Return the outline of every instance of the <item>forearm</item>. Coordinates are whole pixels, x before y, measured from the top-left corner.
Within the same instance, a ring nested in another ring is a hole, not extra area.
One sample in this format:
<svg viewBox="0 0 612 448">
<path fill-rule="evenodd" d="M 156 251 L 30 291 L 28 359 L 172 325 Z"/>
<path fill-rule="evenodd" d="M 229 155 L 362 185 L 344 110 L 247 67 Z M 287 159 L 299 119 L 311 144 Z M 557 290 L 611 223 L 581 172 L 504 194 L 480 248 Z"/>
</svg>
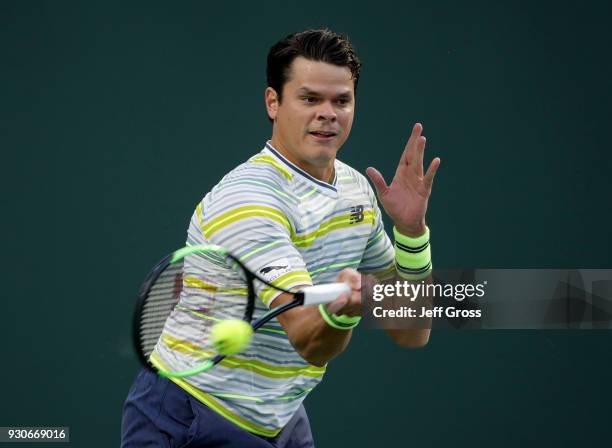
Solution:
<svg viewBox="0 0 612 448">
<path fill-rule="evenodd" d="M 427 288 L 419 288 L 419 294 L 412 298 L 415 300 L 407 300 L 406 296 L 385 295 L 385 309 L 398 311 L 407 308 L 414 309 L 414 317 L 410 317 L 403 320 L 402 324 L 405 328 L 391 329 L 386 329 L 386 331 L 394 341 L 394 342 L 403 347 L 414 348 L 419 348 L 425 346 L 428 342 L 431 330 L 432 319 L 428 316 L 422 316 L 422 308 L 431 309 L 432 305 L 432 299 L 425 294 Z M 394 289 L 397 284 L 409 283 L 428 284 L 432 283 L 432 279 L 431 275 L 424 279 L 414 282 L 400 278 L 397 274 L 392 278 L 381 282 L 371 275 L 364 276 L 363 284 L 366 285 L 366 293 L 371 294 L 374 289 L 374 285 L 378 284 L 393 285 Z"/>
<path fill-rule="evenodd" d="M 408 307 L 415 308 L 415 317 L 409 318 L 408 325 L 411 328 L 393 329 L 386 330 L 390 337 L 400 346 L 410 348 L 419 348 L 423 347 L 428 343 L 431 332 L 432 318 L 428 315 L 423 316 L 422 309 L 432 309 L 433 299 L 422 292 L 427 288 L 421 288 L 419 293 L 414 299 L 408 303 Z M 406 306 L 406 298 L 390 297 L 388 299 L 394 309 Z M 431 274 L 428 277 L 418 282 L 419 283 L 430 284 L 433 282 Z M 397 276 L 391 281 L 397 282 L 418 283 L 407 280 L 405 280 Z"/>
<path fill-rule="evenodd" d="M 432 319 L 430 313 L 425 312 L 432 308 L 433 299 L 427 295 L 429 291 L 428 285 L 433 284 L 431 254 L 429 242 L 429 229 L 426 227 L 424 217 L 411 226 L 396 224 L 394 228 L 397 276 L 393 281 L 403 283 L 405 288 L 414 292 L 408 303 L 398 297 L 391 297 L 391 303 L 394 308 L 398 306 L 398 302 L 407 307 L 413 312 L 406 322 L 407 328 L 387 330 L 389 334 L 397 344 L 406 347 L 416 348 L 425 346 L 428 342 L 431 333 Z"/>
<path fill-rule="evenodd" d="M 350 340 L 353 330 L 341 330 L 333 328 L 325 322 L 316 306 L 298 307 L 282 314 L 278 318 L 295 350 L 309 363 L 321 367 L 344 351 Z M 283 295 L 275 300 L 275 307 L 290 299 Z"/>
<path fill-rule="evenodd" d="M 324 321 L 317 307 L 309 307 L 304 309 L 297 324 L 292 326 L 291 331 L 288 335 L 294 346 L 300 355 L 310 363 L 317 366 L 322 366 L 344 351 L 348 344 L 352 335 L 352 330 L 341 330 L 333 328 Z"/>
</svg>

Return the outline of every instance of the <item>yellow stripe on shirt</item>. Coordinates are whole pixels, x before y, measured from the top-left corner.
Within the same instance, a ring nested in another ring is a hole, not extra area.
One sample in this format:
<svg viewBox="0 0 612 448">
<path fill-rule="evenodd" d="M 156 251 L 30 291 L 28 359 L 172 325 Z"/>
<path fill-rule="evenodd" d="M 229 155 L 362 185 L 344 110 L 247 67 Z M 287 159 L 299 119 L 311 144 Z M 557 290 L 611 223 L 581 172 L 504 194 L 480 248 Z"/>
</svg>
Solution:
<svg viewBox="0 0 612 448">
<path fill-rule="evenodd" d="M 255 156 L 248 161 L 251 163 L 258 163 L 267 164 L 272 166 L 276 168 L 285 178 L 289 180 L 293 179 L 293 174 L 279 163 L 275 158 L 271 156 L 262 155 L 260 156 Z"/>
<path fill-rule="evenodd" d="M 256 424 L 228 410 L 221 404 L 219 400 L 204 392 L 189 383 L 185 380 L 180 378 L 168 378 L 195 398 L 206 405 L 214 411 L 233 423 L 242 428 L 253 433 L 267 437 L 274 437 L 280 432 L 282 428 L 272 430 Z M 152 352 L 150 360 L 157 368 L 164 370 L 169 369 L 156 353 Z"/>
<path fill-rule="evenodd" d="M 187 275 L 183 278 L 184 286 L 188 288 L 192 288 L 201 289 L 210 292 L 215 292 L 243 296 L 247 295 L 247 287 L 227 287 L 215 285 L 200 279 L 194 276 Z"/>
<path fill-rule="evenodd" d="M 312 280 L 310 274 L 306 271 L 291 271 L 270 282 L 275 286 L 286 289 L 295 285 L 312 285 Z M 260 292 L 260 297 L 266 306 L 268 306 L 271 300 L 279 294 L 279 291 L 269 286 L 265 286 Z"/>
<path fill-rule="evenodd" d="M 315 378 L 324 374 L 326 367 L 318 367 L 313 365 L 301 366 L 289 366 L 285 365 L 281 366 L 268 363 L 257 360 L 234 356 L 228 356 L 219 363 L 221 366 L 232 369 L 240 369 L 247 370 L 265 377 L 278 379 L 305 376 Z M 186 340 L 177 338 L 165 333 L 162 336 L 162 343 L 171 350 L 185 354 L 200 360 L 212 358 L 216 353 L 210 350 Z"/>
<path fill-rule="evenodd" d="M 332 231 L 357 225 L 370 224 L 374 223 L 375 218 L 375 214 L 373 210 L 368 210 L 363 212 L 363 220 L 359 222 L 354 222 L 351 218 L 350 214 L 341 215 L 324 222 L 319 226 L 317 230 L 301 235 L 297 235 L 292 238 L 292 242 L 298 247 L 307 247 L 312 245 L 316 239 L 325 235 Z"/>
<path fill-rule="evenodd" d="M 234 208 L 224 213 L 205 224 L 201 227 L 205 237 L 209 238 L 213 235 L 227 226 L 238 221 L 251 217 L 261 217 L 275 221 L 279 223 L 285 227 L 290 235 L 294 234 L 291 224 L 285 215 L 277 209 L 271 207 L 260 205 L 253 205 Z"/>
</svg>

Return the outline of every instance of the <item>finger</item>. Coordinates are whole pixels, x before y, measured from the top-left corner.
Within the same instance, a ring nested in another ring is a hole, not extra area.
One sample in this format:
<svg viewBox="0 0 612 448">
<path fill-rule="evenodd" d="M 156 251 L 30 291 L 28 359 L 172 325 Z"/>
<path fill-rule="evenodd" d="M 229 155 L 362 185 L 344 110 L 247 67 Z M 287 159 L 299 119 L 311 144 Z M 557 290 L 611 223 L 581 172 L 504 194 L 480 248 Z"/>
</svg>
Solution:
<svg viewBox="0 0 612 448">
<path fill-rule="evenodd" d="M 414 157 L 414 153 L 416 149 L 416 143 L 418 139 L 421 135 L 423 128 L 422 123 L 415 123 L 412 130 L 411 135 L 408 140 L 405 146 L 401 161 L 404 163 L 409 164 Z"/>
<path fill-rule="evenodd" d="M 437 171 L 441 163 L 441 159 L 437 157 L 431 162 L 431 163 L 424 178 L 424 183 L 428 190 L 431 190 L 433 183 L 434 178 Z"/>
<path fill-rule="evenodd" d="M 366 170 L 366 173 L 372 182 L 376 190 L 377 194 L 379 198 L 387 191 L 388 187 L 381 173 L 376 169 L 372 167 L 368 167 Z"/>
<path fill-rule="evenodd" d="M 361 293 L 358 291 L 353 291 L 350 299 L 347 305 L 344 310 L 346 315 L 359 315 L 361 307 Z"/>
<path fill-rule="evenodd" d="M 334 313 L 334 314 L 339 315 L 344 315 L 352 317 L 355 316 L 359 316 L 361 313 L 361 304 L 360 300 L 351 300 L 346 306 L 339 310 L 335 312 Z"/>
<path fill-rule="evenodd" d="M 332 314 L 335 314 L 347 305 L 349 301 L 349 296 L 345 293 L 344 293 L 339 296 L 339 298 L 328 304 L 327 307 L 328 312 Z"/>
<path fill-rule="evenodd" d="M 348 277 L 346 283 L 350 286 L 352 290 L 356 291 L 360 291 L 361 289 L 361 278 L 360 274 L 355 271 L 352 271 L 350 275 Z"/>
<path fill-rule="evenodd" d="M 343 282 L 349 285 L 351 289 L 359 291 L 361 288 L 361 274 L 353 268 L 345 268 L 337 275 L 336 281 Z"/>
<path fill-rule="evenodd" d="M 424 154 L 426 143 L 426 136 L 420 136 L 417 140 L 413 168 L 418 175 L 422 175 L 423 171 L 423 162 Z"/>
</svg>

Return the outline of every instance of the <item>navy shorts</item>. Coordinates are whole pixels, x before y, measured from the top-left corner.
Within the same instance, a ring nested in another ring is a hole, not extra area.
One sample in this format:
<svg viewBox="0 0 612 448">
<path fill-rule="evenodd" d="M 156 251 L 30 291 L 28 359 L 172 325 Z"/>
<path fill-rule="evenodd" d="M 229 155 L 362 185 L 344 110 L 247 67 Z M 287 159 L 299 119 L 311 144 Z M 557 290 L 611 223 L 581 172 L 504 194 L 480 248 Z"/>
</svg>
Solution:
<svg viewBox="0 0 612 448">
<path fill-rule="evenodd" d="M 314 448 L 314 442 L 305 410 L 302 405 L 276 438 L 261 437 L 242 429 L 207 407 L 171 381 L 144 369 L 138 375 L 128 394 L 123 410 L 121 448 L 165 447 L 170 448 L 221 447 L 252 448 Z"/>
</svg>

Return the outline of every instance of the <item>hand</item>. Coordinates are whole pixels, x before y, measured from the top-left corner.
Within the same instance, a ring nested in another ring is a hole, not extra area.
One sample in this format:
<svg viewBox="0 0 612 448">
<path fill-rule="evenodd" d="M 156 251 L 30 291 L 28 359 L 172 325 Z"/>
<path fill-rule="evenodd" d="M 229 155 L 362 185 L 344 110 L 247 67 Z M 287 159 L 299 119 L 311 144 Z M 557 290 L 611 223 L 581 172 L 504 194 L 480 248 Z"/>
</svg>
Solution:
<svg viewBox="0 0 612 448">
<path fill-rule="evenodd" d="M 435 157 L 424 175 L 423 172 L 423 158 L 426 141 L 425 137 L 421 135 L 423 128 L 420 123 L 416 123 L 399 162 L 395 175 L 389 187 L 379 171 L 371 166 L 365 171 L 376 189 L 379 201 L 394 223 L 398 231 L 406 236 L 417 237 L 425 233 L 425 217 L 429 198 L 431 194 L 434 176 L 441 162 L 439 158 Z"/>
<path fill-rule="evenodd" d="M 361 276 L 355 269 L 347 268 L 340 272 L 335 281 L 347 283 L 351 288 L 352 291 L 350 295 L 346 294 L 342 294 L 335 300 L 327 305 L 327 309 L 331 314 L 352 316 L 360 316 L 361 300 Z"/>
</svg>

